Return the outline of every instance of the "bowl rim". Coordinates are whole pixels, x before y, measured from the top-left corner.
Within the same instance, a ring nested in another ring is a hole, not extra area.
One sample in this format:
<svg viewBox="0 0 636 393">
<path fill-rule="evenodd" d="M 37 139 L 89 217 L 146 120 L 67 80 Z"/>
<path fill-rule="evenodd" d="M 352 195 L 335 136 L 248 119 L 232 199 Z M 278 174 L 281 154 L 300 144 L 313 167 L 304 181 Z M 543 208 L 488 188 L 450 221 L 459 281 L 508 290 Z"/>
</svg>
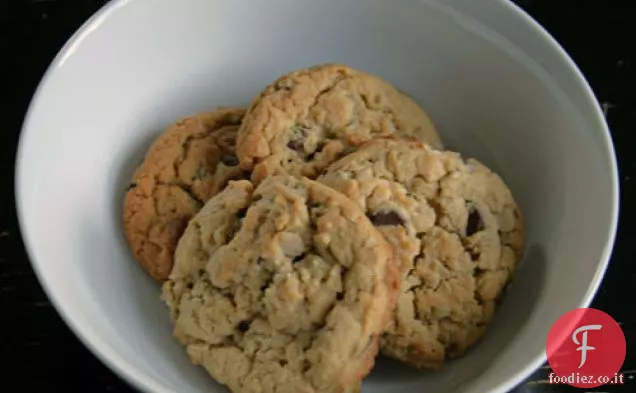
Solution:
<svg viewBox="0 0 636 393">
<path fill-rule="evenodd" d="M 115 11 L 135 0 L 112 0 L 100 8 L 75 31 L 58 52 L 45 71 L 31 99 L 23 121 L 18 142 L 15 163 L 15 179 L 14 183 L 16 207 L 19 229 L 27 256 L 37 278 L 46 295 L 64 322 L 84 346 L 107 367 L 133 387 L 141 391 L 156 393 L 173 393 L 169 387 L 157 381 L 124 359 L 96 334 L 82 326 L 56 296 L 39 267 L 39 263 L 35 257 L 35 244 L 24 224 L 26 207 L 22 195 L 23 185 L 25 178 L 22 174 L 25 169 L 25 139 L 34 115 L 35 105 L 56 69 L 61 66 L 83 40 Z M 554 51 L 563 67 L 567 68 L 584 91 L 585 99 L 594 110 L 595 127 L 601 131 L 606 155 L 610 160 L 609 166 L 611 174 L 611 214 L 610 225 L 605 244 L 596 272 L 584 297 L 578 307 L 589 307 L 599 289 L 608 267 L 616 238 L 620 205 L 620 192 L 617 159 L 609 127 L 599 103 L 589 83 L 573 60 L 550 33 L 545 28 L 518 5 L 509 0 L 496 0 L 499 7 L 508 8 L 512 15 L 538 33 L 547 50 Z M 499 383 L 496 391 L 505 392 L 512 390 L 526 379 L 546 361 L 545 350 L 514 374 Z"/>
</svg>

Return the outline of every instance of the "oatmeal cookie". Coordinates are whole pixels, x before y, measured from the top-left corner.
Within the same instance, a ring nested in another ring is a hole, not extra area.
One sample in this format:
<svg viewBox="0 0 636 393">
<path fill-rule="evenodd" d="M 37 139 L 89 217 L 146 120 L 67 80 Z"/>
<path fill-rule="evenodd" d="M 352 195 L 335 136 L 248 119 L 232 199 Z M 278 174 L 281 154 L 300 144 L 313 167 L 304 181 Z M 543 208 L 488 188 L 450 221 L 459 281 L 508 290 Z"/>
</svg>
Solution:
<svg viewBox="0 0 636 393">
<path fill-rule="evenodd" d="M 242 165 L 248 168 L 254 167 L 252 180 L 258 182 L 270 175 L 285 174 L 315 178 L 325 167 L 366 141 L 378 137 L 394 135 L 421 140 L 436 148 L 442 148 L 442 142 L 427 114 L 411 99 L 380 78 L 343 65 L 325 64 L 292 72 L 281 77 L 265 89 L 249 108 L 238 136 L 237 153 Z"/>
<path fill-rule="evenodd" d="M 212 377 L 235 393 L 347 393 L 357 391 L 361 380 L 372 369 L 379 346 L 379 338 L 391 317 L 399 290 L 399 276 L 393 261 L 392 248 L 356 205 L 341 194 L 312 180 L 281 176 L 267 178 L 255 190 L 252 183 L 244 180 L 232 182 L 225 190 L 210 200 L 190 222 L 177 247 L 174 268 L 169 279 L 163 286 L 163 297 L 170 308 L 176 339 L 186 346 L 190 359 L 207 370 Z"/>
<path fill-rule="evenodd" d="M 159 281 L 165 280 L 171 271 L 175 247 L 189 220 L 208 199 L 220 191 L 230 179 L 241 179 L 249 175 L 239 168 L 235 150 L 236 134 L 244 114 L 245 109 L 223 109 L 186 118 L 168 128 L 155 140 L 147 152 L 143 162 L 136 170 L 125 196 L 123 206 L 123 225 L 126 238 L 135 258 L 149 275 Z"/>
<path fill-rule="evenodd" d="M 419 142 L 388 138 L 370 141 L 354 153 L 332 164 L 318 180 L 348 196 L 361 207 L 394 247 L 402 275 L 402 290 L 391 326 L 382 339 L 382 349 L 384 353 L 420 368 L 439 368 L 445 359 L 460 356 L 481 337 L 492 317 L 496 302 L 511 279 L 516 266 L 523 253 L 522 215 L 510 191 L 501 178 L 475 159 L 464 160 L 458 153 L 434 150 Z"/>
</svg>

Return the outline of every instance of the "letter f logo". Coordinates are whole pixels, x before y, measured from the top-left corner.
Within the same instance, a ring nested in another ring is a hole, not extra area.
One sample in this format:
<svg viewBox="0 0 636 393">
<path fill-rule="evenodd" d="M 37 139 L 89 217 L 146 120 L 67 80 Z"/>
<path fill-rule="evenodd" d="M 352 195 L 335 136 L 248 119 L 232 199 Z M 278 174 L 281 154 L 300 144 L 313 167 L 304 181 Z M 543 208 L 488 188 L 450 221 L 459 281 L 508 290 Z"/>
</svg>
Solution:
<svg viewBox="0 0 636 393">
<path fill-rule="evenodd" d="M 601 330 L 602 325 L 588 325 L 582 326 L 575 330 L 572 336 L 574 343 L 581 346 L 576 349 L 577 351 L 581 351 L 581 362 L 578 368 L 580 369 L 586 362 L 586 355 L 587 351 L 595 350 L 597 348 L 587 345 L 588 331 L 591 330 Z M 577 339 L 577 335 L 582 332 L 582 343 Z"/>
</svg>

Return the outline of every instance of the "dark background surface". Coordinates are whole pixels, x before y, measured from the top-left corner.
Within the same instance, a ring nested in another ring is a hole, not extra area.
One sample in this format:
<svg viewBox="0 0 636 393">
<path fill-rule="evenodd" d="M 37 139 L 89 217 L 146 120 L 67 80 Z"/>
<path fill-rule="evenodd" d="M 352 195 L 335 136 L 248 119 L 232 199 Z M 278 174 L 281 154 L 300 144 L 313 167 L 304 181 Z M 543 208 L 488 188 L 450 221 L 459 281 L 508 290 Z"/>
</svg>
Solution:
<svg viewBox="0 0 636 393">
<path fill-rule="evenodd" d="M 69 331 L 47 299 L 32 271 L 21 240 L 14 205 L 13 183 L 15 151 L 24 114 L 33 93 L 48 64 L 72 33 L 93 13 L 105 4 L 106 0 L 0 0 L 0 82 L 2 130 L 0 134 L 0 174 L 2 190 L 0 196 L 0 353 L 4 359 L 0 372 L 0 392 L 130 392 L 134 391 L 99 362 Z M 546 28 L 574 59 L 591 84 L 606 113 L 618 155 L 621 183 L 621 211 L 619 232 L 610 267 L 593 305 L 611 315 L 621 323 L 627 339 L 627 356 L 623 369 L 626 384 L 622 386 L 604 386 L 587 391 L 612 392 L 636 392 L 636 306 L 636 265 L 631 243 L 636 226 L 636 210 L 628 201 L 636 198 L 636 155 L 632 136 L 636 130 L 636 44 L 632 41 L 636 35 L 635 22 L 627 1 L 615 0 L 516 0 L 519 4 Z M 586 390 L 548 384 L 549 368 L 545 367 L 536 371 L 529 380 L 518 387 L 514 392 L 581 392 Z"/>
</svg>

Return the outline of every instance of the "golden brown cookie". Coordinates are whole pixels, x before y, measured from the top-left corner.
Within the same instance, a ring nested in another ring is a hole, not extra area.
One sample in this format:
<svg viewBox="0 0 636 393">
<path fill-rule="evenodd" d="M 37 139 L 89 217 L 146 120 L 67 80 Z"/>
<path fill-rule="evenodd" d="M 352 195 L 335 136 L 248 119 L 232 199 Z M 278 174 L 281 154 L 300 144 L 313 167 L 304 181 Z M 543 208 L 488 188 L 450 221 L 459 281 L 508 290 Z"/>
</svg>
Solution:
<svg viewBox="0 0 636 393">
<path fill-rule="evenodd" d="M 232 179 L 240 179 L 248 176 L 238 167 L 238 160 L 234 152 L 237 130 L 245 113 L 245 109 L 223 109 L 201 114 L 183 119 L 170 127 L 157 138 L 146 153 L 144 161 L 136 170 L 125 196 L 123 207 L 123 220 L 125 235 L 135 258 L 152 277 L 159 281 L 166 280 L 172 268 L 174 248 L 189 220 L 209 198 L 216 194 Z"/>
<path fill-rule="evenodd" d="M 358 391 L 360 382 L 373 367 L 379 345 L 379 338 L 391 316 L 399 290 L 399 279 L 391 247 L 358 207 L 340 193 L 306 178 L 300 179 L 287 176 L 275 176 L 265 180 L 255 189 L 250 181 L 235 181 L 208 202 L 190 222 L 177 247 L 174 268 L 163 288 L 163 297 L 170 309 L 176 338 L 185 346 L 193 363 L 203 366 L 211 376 L 235 393 L 352 393 Z"/>
<path fill-rule="evenodd" d="M 460 356 L 481 337 L 492 317 L 496 302 L 511 279 L 516 266 L 523 253 L 522 216 L 510 191 L 501 178 L 476 160 L 463 160 L 458 153 L 434 150 L 420 142 L 395 139 L 372 140 L 352 154 L 331 165 L 319 181 L 345 194 L 360 206 L 395 248 L 402 275 L 402 290 L 391 326 L 382 339 L 382 352 L 420 368 L 439 368 L 446 358 Z"/>
<path fill-rule="evenodd" d="M 254 167 L 252 181 L 259 182 L 269 175 L 284 174 L 314 178 L 326 167 L 364 142 L 374 138 L 393 135 L 417 138 L 437 148 L 443 147 L 440 138 L 426 113 L 412 100 L 378 77 L 342 65 L 326 64 L 296 71 L 281 77 L 265 89 L 249 108 L 238 136 L 237 153 L 242 165 L 248 168 Z"/>
</svg>

